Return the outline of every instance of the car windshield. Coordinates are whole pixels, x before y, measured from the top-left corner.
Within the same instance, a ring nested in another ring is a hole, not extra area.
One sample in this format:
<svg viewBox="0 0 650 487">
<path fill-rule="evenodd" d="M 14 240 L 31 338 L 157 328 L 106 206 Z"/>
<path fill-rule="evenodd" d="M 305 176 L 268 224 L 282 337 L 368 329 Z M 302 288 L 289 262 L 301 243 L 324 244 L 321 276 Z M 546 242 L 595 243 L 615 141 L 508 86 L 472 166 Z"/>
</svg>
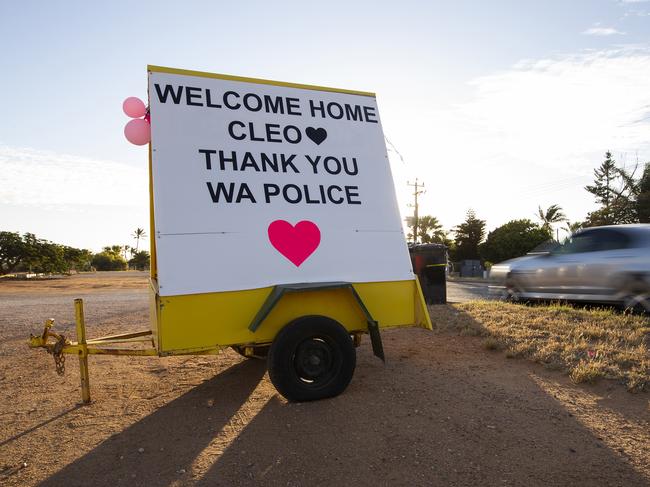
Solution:
<svg viewBox="0 0 650 487">
<path fill-rule="evenodd" d="M 556 254 L 579 253 L 602 251 L 608 251 L 628 248 L 631 244 L 630 238 L 621 232 L 609 229 L 597 229 L 576 234 L 572 236 L 567 240 L 552 253 Z"/>
<path fill-rule="evenodd" d="M 578 253 L 591 251 L 593 249 L 595 242 L 591 233 L 580 234 L 574 235 L 568 239 L 562 244 L 557 246 L 557 248 L 552 252 L 555 254 L 559 254 Z"/>
</svg>

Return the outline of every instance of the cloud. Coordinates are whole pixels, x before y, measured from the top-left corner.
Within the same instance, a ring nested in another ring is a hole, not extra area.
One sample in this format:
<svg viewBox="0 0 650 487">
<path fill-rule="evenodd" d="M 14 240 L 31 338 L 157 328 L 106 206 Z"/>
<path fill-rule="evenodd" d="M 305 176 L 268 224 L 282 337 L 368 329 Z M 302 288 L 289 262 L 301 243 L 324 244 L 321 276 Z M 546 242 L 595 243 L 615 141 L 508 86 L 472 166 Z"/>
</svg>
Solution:
<svg viewBox="0 0 650 487">
<path fill-rule="evenodd" d="M 148 179 L 146 166 L 136 167 L 112 161 L 98 160 L 26 148 L 0 145 L 0 204 L 31 207 L 36 206 L 51 208 L 66 208 L 96 206 L 113 207 L 138 207 L 146 200 L 148 189 L 147 183 Z"/>
<path fill-rule="evenodd" d="M 583 52 L 520 62 L 505 71 L 474 79 L 469 84 L 471 93 L 467 101 L 448 110 L 440 110 L 408 126 L 411 133 L 400 145 L 420 154 L 423 162 L 416 170 L 419 177 L 435 188 L 422 198 L 425 207 L 421 210 L 441 217 L 448 227 L 461 221 L 467 208 L 473 207 L 493 227 L 514 218 L 532 218 L 538 204 L 545 206 L 555 203 L 562 205 L 573 220 L 580 219 L 595 208 L 592 197 L 582 189 L 592 178 L 592 170 L 602 161 L 604 152 L 610 149 L 621 164 L 633 165 L 638 155 L 640 162 L 650 161 L 650 93 L 647 86 L 650 75 L 650 49 L 637 47 Z M 404 207 L 405 215 L 412 211 Z"/>
<path fill-rule="evenodd" d="M 494 139 L 499 145 L 491 144 L 493 152 L 536 161 L 547 165 L 551 160 L 576 161 L 576 157 L 585 158 L 594 151 L 603 152 L 608 148 L 624 151 L 632 151 L 649 148 L 650 110 L 650 92 L 647 88 L 647 81 L 650 77 L 650 49 L 626 48 L 617 50 L 593 51 L 535 61 L 522 61 L 506 72 L 476 79 L 471 84 L 476 90 L 475 99 L 458 108 L 458 116 L 471 117 L 478 137 L 486 142 Z"/>
<path fill-rule="evenodd" d="M 589 35 L 601 36 L 620 35 L 625 35 L 625 32 L 618 31 L 617 29 L 610 27 L 592 27 L 582 32 L 582 34 Z"/>
<path fill-rule="evenodd" d="M 645 17 L 650 15 L 650 13 L 641 8 L 650 1 L 650 0 L 619 0 L 619 6 L 620 6 L 626 9 L 626 10 L 623 16 L 624 18 L 633 16 L 640 17 Z"/>
</svg>

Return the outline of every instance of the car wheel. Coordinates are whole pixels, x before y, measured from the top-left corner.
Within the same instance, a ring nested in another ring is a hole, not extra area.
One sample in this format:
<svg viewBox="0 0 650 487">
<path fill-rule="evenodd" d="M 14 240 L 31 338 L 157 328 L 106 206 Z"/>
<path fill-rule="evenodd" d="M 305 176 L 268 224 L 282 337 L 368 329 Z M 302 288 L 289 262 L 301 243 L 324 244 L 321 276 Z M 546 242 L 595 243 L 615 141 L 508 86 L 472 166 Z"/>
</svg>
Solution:
<svg viewBox="0 0 650 487">
<path fill-rule="evenodd" d="M 349 332 L 340 324 L 334 320 L 321 316 L 305 316 L 297 319 L 285 326 L 278 334 L 272 344 L 268 357 L 268 368 L 270 380 L 281 395 L 290 401 L 310 401 L 337 396 L 346 389 L 352 378 L 356 364 L 356 352 Z"/>
<path fill-rule="evenodd" d="M 628 292 L 624 295 L 623 304 L 624 309 L 632 312 L 641 313 L 650 313 L 650 292 L 640 290 L 635 292 Z"/>
<path fill-rule="evenodd" d="M 505 283 L 505 300 L 512 302 L 519 302 L 521 299 L 521 290 L 513 278 L 508 278 Z"/>
</svg>

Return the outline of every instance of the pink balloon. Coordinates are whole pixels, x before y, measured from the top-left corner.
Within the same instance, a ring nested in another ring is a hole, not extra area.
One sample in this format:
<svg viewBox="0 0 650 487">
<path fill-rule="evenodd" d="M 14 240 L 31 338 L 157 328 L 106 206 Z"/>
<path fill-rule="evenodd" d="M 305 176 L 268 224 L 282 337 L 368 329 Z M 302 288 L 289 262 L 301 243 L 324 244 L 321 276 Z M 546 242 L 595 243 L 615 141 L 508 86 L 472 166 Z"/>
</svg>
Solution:
<svg viewBox="0 0 650 487">
<path fill-rule="evenodd" d="M 133 144 L 138 145 L 144 145 L 150 142 L 151 136 L 151 127 L 149 123 L 142 119 L 134 119 L 125 124 L 124 132 L 126 139 Z"/>
<path fill-rule="evenodd" d="M 146 112 L 146 108 L 143 101 L 136 97 L 129 97 L 124 100 L 123 105 L 123 110 L 126 115 L 132 118 L 139 118 L 144 116 Z"/>
</svg>

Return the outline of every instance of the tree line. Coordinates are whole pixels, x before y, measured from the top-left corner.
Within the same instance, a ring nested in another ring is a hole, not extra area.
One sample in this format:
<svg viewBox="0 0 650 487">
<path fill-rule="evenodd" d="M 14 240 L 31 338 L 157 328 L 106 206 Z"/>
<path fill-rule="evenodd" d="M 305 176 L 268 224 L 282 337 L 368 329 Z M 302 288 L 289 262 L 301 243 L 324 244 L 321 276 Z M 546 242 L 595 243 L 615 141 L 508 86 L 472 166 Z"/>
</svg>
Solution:
<svg viewBox="0 0 650 487">
<path fill-rule="evenodd" d="M 594 197 L 598 207 L 595 211 L 589 213 L 584 221 L 570 222 L 559 205 L 555 204 L 546 209 L 538 208 L 537 216 L 538 222 L 527 219 L 512 220 L 486 234 L 486 223 L 475 215 L 475 211 L 469 210 L 464 221 L 449 232 L 445 231 L 436 217 L 428 215 L 418 218 L 417 227 L 417 237 L 413 235 L 414 222 L 412 217 L 406 219 L 411 231 L 407 237 L 410 242 L 445 244 L 448 248 L 450 260 L 454 262 L 468 259 L 479 260 L 490 263 L 498 262 L 523 255 L 555 238 L 559 240 L 559 232 L 553 235 L 553 226 L 564 223 L 566 231 L 571 234 L 582 228 L 597 226 L 633 223 L 650 223 L 650 163 L 644 164 L 642 174 L 637 178 L 638 165 L 629 171 L 622 167 L 618 167 L 608 151 L 602 164 L 594 170 L 594 183 L 583 188 Z"/>
<path fill-rule="evenodd" d="M 8 274 L 20 272 L 55 274 L 68 274 L 72 272 L 120 270 L 132 269 L 143 270 L 149 268 L 150 258 L 148 251 L 138 249 L 140 240 L 146 237 L 144 230 L 139 228 L 134 232 L 133 237 L 136 241 L 136 246 L 116 245 L 104 247 L 101 252 L 95 253 L 87 249 L 80 249 L 37 238 L 34 234 L 30 233 L 21 234 L 17 232 L 0 231 L 0 274 Z"/>
</svg>

